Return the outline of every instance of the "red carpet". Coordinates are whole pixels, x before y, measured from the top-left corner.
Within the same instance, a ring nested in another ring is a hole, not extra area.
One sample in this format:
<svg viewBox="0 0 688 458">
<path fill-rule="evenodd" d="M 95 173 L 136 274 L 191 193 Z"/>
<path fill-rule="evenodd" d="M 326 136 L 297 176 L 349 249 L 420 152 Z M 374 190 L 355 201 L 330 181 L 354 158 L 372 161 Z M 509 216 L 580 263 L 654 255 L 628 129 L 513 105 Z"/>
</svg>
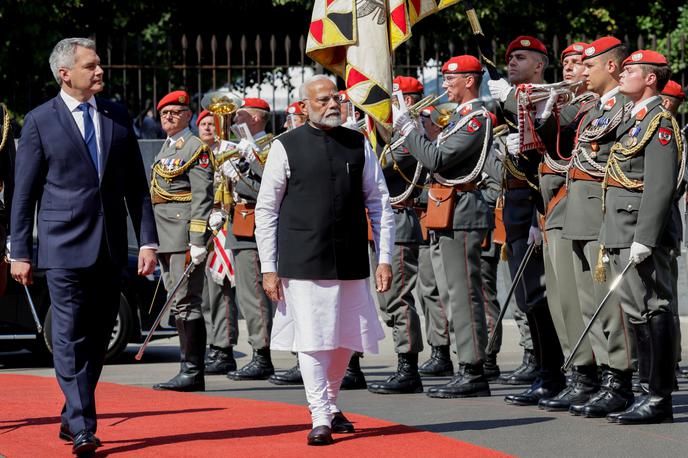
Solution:
<svg viewBox="0 0 688 458">
<path fill-rule="evenodd" d="M 96 456 L 199 457 L 229 456 L 284 457 L 333 456 L 366 457 L 428 456 L 499 457 L 507 455 L 440 435 L 361 415 L 347 414 L 356 426 L 357 434 L 335 435 L 335 444 L 327 447 L 307 447 L 304 440 L 310 428 L 309 415 L 306 407 L 270 402 L 192 394 L 154 391 L 150 389 L 101 382 L 98 388 L 99 427 L 97 435 L 104 441 Z M 59 414 L 62 404 L 62 396 L 55 378 L 0 374 L 0 454 L 9 458 L 28 457 L 71 457 L 71 445 L 58 440 Z"/>
</svg>

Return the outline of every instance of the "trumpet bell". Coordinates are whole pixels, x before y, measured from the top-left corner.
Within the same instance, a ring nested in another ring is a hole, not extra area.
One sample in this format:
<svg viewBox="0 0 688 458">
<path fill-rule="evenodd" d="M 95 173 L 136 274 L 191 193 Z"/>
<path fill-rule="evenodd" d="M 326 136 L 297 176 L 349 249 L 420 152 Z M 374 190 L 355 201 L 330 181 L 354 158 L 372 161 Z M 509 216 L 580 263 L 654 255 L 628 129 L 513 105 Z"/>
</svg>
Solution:
<svg viewBox="0 0 688 458">
<path fill-rule="evenodd" d="M 446 127 L 448 125 L 452 115 L 455 111 L 458 106 L 458 103 L 451 102 L 447 102 L 435 106 L 435 110 L 431 113 L 431 117 L 434 123 L 438 126 L 442 128 Z"/>
<path fill-rule="evenodd" d="M 214 114 L 221 115 L 230 115 L 237 111 L 242 106 L 242 98 L 228 91 L 216 91 L 205 94 L 201 101 L 201 106 L 205 109 Z"/>
</svg>

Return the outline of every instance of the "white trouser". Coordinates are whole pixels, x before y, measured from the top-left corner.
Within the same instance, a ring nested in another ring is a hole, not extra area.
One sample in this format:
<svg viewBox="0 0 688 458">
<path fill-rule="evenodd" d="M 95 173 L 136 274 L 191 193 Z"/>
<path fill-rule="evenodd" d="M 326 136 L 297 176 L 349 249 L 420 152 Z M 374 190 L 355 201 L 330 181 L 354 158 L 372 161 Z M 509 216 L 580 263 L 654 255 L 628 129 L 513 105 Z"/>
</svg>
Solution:
<svg viewBox="0 0 688 458">
<path fill-rule="evenodd" d="M 340 411 L 336 404 L 342 380 L 353 351 L 347 348 L 341 348 L 337 349 L 311 352 L 299 352 L 298 356 L 307 399 L 312 418 L 313 428 L 320 426 L 326 426 L 330 427 L 332 418 L 335 413 Z"/>
</svg>

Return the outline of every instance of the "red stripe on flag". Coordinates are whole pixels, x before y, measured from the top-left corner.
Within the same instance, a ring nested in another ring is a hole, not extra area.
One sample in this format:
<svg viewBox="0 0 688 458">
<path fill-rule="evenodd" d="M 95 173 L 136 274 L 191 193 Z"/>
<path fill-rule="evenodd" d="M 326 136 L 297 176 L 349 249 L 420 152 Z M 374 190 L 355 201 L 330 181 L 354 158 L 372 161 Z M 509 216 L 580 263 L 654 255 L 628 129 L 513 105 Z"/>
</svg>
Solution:
<svg viewBox="0 0 688 458">
<path fill-rule="evenodd" d="M 313 37 L 318 43 L 322 44 L 323 40 L 323 28 L 324 28 L 322 20 L 316 20 L 311 23 L 310 28 L 310 32 Z"/>
<path fill-rule="evenodd" d="M 394 23 L 401 31 L 405 36 L 407 32 L 406 11 L 405 3 L 403 3 L 400 5 L 391 12 L 391 18 Z"/>
<path fill-rule="evenodd" d="M 346 84 L 347 88 L 350 88 L 361 82 L 367 81 L 370 79 L 353 68 L 350 68 L 349 72 L 348 72 Z"/>
</svg>

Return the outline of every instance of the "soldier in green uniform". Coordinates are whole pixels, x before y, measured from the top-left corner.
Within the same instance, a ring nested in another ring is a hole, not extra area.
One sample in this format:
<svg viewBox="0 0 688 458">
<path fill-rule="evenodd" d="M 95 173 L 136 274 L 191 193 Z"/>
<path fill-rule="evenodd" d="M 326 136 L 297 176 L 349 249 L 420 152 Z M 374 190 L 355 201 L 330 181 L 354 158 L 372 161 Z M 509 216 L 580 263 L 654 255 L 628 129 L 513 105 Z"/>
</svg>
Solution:
<svg viewBox="0 0 688 458">
<path fill-rule="evenodd" d="M 443 86 L 447 91 L 449 101 L 459 103 L 449 123 L 434 143 L 429 141 L 417 130 L 407 113 L 398 116 L 394 123 L 396 128 L 406 136 L 403 146 L 432 173 L 433 184 L 429 192 L 428 219 L 435 222 L 427 227 L 433 229 L 431 254 L 435 275 L 442 278 L 437 287 L 446 287 L 459 361 L 459 370 L 449 383 L 431 388 L 427 396 L 441 398 L 490 396 L 490 388 L 483 371 L 487 334 L 480 268 L 481 243 L 494 222 L 489 219 L 490 212 L 477 186 L 492 137 L 492 118 L 478 98 L 482 72 L 480 62 L 473 56 L 463 55 L 449 59 L 442 67 Z"/>
<path fill-rule="evenodd" d="M 235 298 L 235 290 L 230 279 L 229 268 L 223 259 L 228 253 L 217 253 L 217 247 L 209 254 L 206 269 L 206 279 L 203 291 L 203 311 L 207 329 L 209 350 L 206 355 L 205 366 L 205 375 L 225 374 L 236 369 L 237 367 L 232 348 L 237 344 L 239 334 L 238 323 L 238 310 Z M 215 160 L 235 147 L 234 143 L 222 139 L 217 135 L 214 117 L 209 111 L 203 110 L 199 115 L 196 122 L 200 137 L 209 147 Z M 224 177 L 217 170 L 214 175 L 214 208 L 218 209 L 227 205 L 224 201 L 225 191 L 223 183 Z"/>
<path fill-rule="evenodd" d="M 571 164 L 568 174 L 569 183 L 563 237 L 572 240 L 574 275 L 583 317 L 586 324 L 609 289 L 606 276 L 599 271 L 600 249 L 597 240 L 602 220 L 601 183 L 609 151 L 616 138 L 616 131 L 629 107 L 627 98 L 618 92 L 620 65 L 626 54 L 626 50 L 620 41 L 613 37 L 603 37 L 593 42 L 584 49 L 582 60 L 587 88 L 599 95 L 599 101 L 589 104 L 585 115 L 578 126 Z M 603 417 L 609 413 L 625 409 L 632 401 L 631 381 L 634 362 L 632 340 L 617 297 L 613 295 L 592 327 L 589 340 L 597 364 L 603 373 L 599 387 L 591 361 L 583 364 L 574 359 L 580 395 L 570 399 L 569 412 L 587 417 Z M 586 400 L 586 394 L 594 389 L 598 391 Z M 582 348 L 581 353 L 587 354 L 588 349 Z"/>
<path fill-rule="evenodd" d="M 392 287 L 384 293 L 378 293 L 378 300 L 383 320 L 393 331 L 393 337 L 398 358 L 398 370 L 383 382 L 376 382 L 368 385 L 368 390 L 374 393 L 386 394 L 418 393 L 424 390 L 418 370 L 418 353 L 423 350 L 422 333 L 413 293 L 417 283 L 419 246 L 421 235 L 420 223 L 413 207 L 413 199 L 422 174 L 422 166 L 402 145 L 392 150 L 388 147 L 384 152 L 385 156 L 380 160 L 395 217 L 395 240 L 392 263 Z M 393 82 L 393 90 L 401 92 L 408 108 L 421 99 L 423 92 L 423 86 L 415 77 L 397 76 Z M 376 268 L 376 256 L 371 246 L 371 265 Z M 399 139 L 399 134 L 395 132 L 391 139 L 392 145 Z"/>
<path fill-rule="evenodd" d="M 674 117 L 662 107 L 659 94 L 669 80 L 671 71 L 665 57 L 654 51 L 640 50 L 632 53 L 622 64 L 623 71 L 620 78 L 620 90 L 634 105 L 617 130 L 617 142 L 611 147 L 603 181 L 603 218 L 599 239 L 609 259 L 612 275 L 619 275 L 629 263 L 633 264 L 619 284 L 618 293 L 622 306 L 634 329 L 638 350 L 638 363 L 649 367 L 648 395 L 642 396 L 624 412 L 606 416 L 611 421 L 623 424 L 640 424 L 673 422 L 672 393 L 675 381 L 676 326 L 674 320 L 675 300 L 671 264 L 675 251 L 680 248 L 680 229 L 670 215 L 677 190 L 683 145 L 678 124 Z"/>
<path fill-rule="evenodd" d="M 529 108 L 525 113 L 517 90 L 510 85 L 544 84 L 543 73 L 548 64 L 547 49 L 541 41 L 531 36 L 519 36 L 507 46 L 506 59 L 508 63 L 509 81 L 502 79 L 487 82 L 492 96 L 501 102 L 507 122 L 515 132 L 508 135 L 503 160 L 505 175 L 502 180 L 505 196 L 503 216 L 506 231 L 508 263 L 512 278 L 523 261 L 530 244 L 542 245 L 542 235 L 538 214 L 545 211 L 539 190 L 538 169 L 544 151 L 553 150 L 557 147 L 552 141 L 556 138 L 556 122 L 551 115 L 548 119 L 539 109 L 533 115 Z M 526 315 L 532 336 L 534 355 L 537 362 L 537 377 L 528 389 L 521 393 L 505 396 L 505 402 L 515 405 L 537 405 L 540 399 L 555 396 L 565 387 L 565 380 L 560 371 L 563 356 L 549 309 L 545 286 L 544 262 L 542 252 L 538 246 L 533 253 L 525 267 L 521 281 L 515 291 L 516 304 Z M 532 122 L 515 123 L 530 116 Z"/>
<path fill-rule="evenodd" d="M 253 352 L 252 360 L 239 370 L 229 372 L 228 377 L 233 380 L 257 380 L 269 378 L 274 372 L 270 351 L 270 339 L 273 315 L 273 305 L 263 290 L 259 256 L 253 232 L 255 227 L 253 213 L 262 175 L 263 164 L 268 153 L 272 136 L 264 131 L 270 116 L 270 106 L 265 100 L 258 98 L 245 98 L 241 107 L 234 116 L 234 127 L 241 129 L 243 124 L 251 138 L 243 138 L 237 146 L 242 155 L 241 161 L 226 161 L 223 165 L 223 172 L 233 183 L 234 200 L 237 205 L 231 217 L 231 230 L 228 229 L 226 247 L 232 250 L 235 262 L 236 294 L 239 308 L 245 319 Z"/>
<path fill-rule="evenodd" d="M 543 161 L 540 165 L 540 186 L 545 208 L 545 236 L 544 253 L 547 294 L 549 307 L 562 350 L 566 354 L 570 353 L 573 346 L 584 329 L 584 324 L 575 281 L 572 248 L 572 241 L 561 237 L 566 212 L 567 198 L 566 177 L 570 162 L 576 130 L 582 117 L 597 98 L 596 93 L 588 92 L 584 81 L 583 72 L 585 67 L 581 63 L 582 53 L 587 44 L 582 42 L 576 42 L 569 46 L 562 52 L 563 80 L 579 86 L 572 88 L 574 99 L 560 110 L 558 122 L 561 127 L 558 132 L 559 140 L 554 150 L 547 150 L 543 155 Z M 597 367 L 589 341 L 585 340 L 574 358 L 570 381 L 564 389 L 551 399 L 540 399 L 538 406 L 546 410 L 568 410 L 572 402 L 577 403 L 586 402 L 597 389 Z"/>
<path fill-rule="evenodd" d="M 202 294 L 204 279 L 203 263 L 207 255 L 206 244 L 208 240 L 207 221 L 213 204 L 213 167 L 208 146 L 190 132 L 189 125 L 191 117 L 188 94 L 184 91 L 174 91 L 162 98 L 157 108 L 160 113 L 163 128 L 168 136 L 154 162 L 151 179 L 151 191 L 159 242 L 158 252 L 164 285 L 169 292 L 181 277 L 190 261 L 196 266 L 178 290 L 171 308 L 179 335 L 181 368 L 179 373 L 167 382 L 154 385 L 153 389 L 180 391 L 201 391 L 205 390 L 204 373 L 204 362 L 206 339 L 206 330 L 202 310 Z"/>
</svg>

